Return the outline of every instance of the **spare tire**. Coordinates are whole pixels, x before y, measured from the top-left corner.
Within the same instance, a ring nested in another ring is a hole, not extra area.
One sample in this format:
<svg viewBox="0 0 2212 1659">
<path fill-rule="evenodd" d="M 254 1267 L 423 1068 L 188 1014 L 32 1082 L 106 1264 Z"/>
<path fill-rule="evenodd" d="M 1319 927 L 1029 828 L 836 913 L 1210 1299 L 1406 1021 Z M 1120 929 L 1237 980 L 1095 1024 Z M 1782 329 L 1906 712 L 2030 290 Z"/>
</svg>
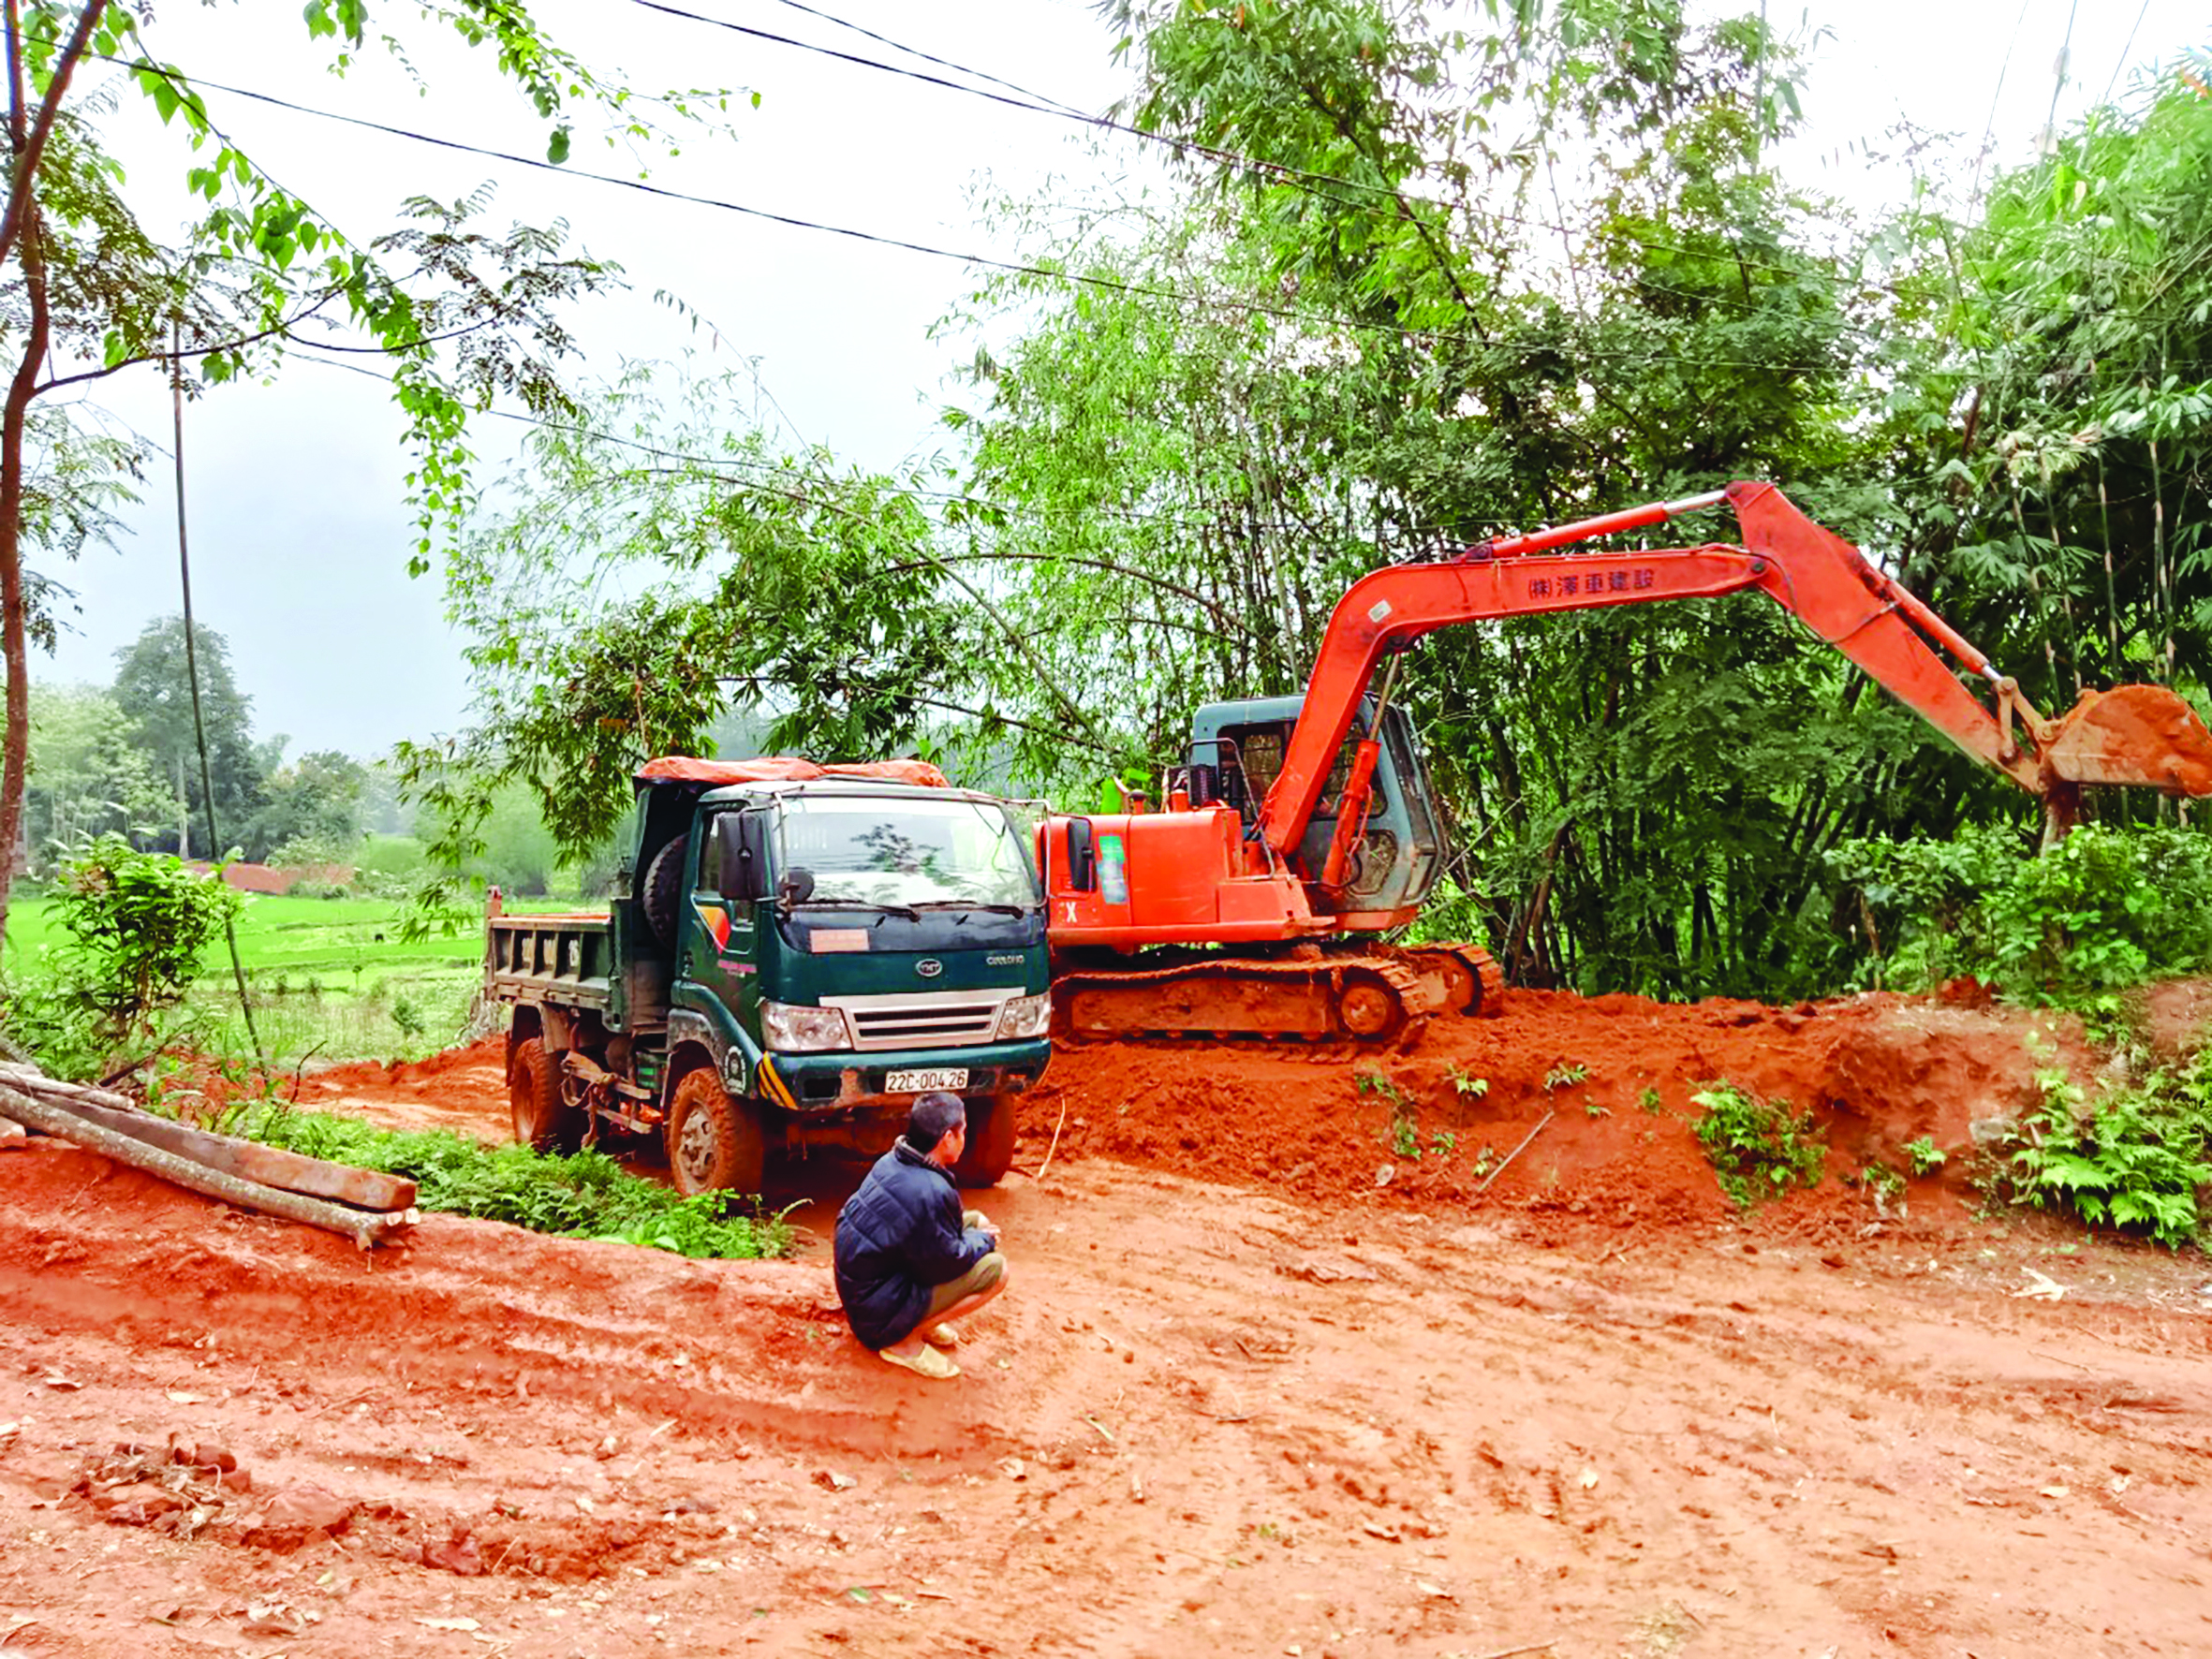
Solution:
<svg viewBox="0 0 2212 1659">
<path fill-rule="evenodd" d="M 639 890 L 647 925 L 664 948 L 672 949 L 676 944 L 687 862 L 688 834 L 679 836 L 664 844 L 649 860 Z"/>
</svg>

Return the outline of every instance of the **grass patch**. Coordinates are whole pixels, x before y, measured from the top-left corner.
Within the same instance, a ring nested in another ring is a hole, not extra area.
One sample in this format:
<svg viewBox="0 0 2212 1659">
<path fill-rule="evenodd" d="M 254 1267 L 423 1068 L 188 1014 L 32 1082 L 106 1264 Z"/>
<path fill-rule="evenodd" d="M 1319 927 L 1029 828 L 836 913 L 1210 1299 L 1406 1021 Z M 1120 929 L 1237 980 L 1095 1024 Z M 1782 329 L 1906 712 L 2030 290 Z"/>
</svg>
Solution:
<svg viewBox="0 0 2212 1659">
<path fill-rule="evenodd" d="M 540 1153 L 517 1144 L 488 1148 L 447 1131 L 394 1131 L 347 1117 L 259 1105 L 247 1108 L 226 1127 L 266 1144 L 412 1179 L 419 1184 L 421 1209 L 513 1224 L 544 1234 L 627 1243 L 701 1258 L 765 1259 L 789 1254 L 794 1231 L 779 1215 L 741 1212 L 752 1199 L 733 1193 L 708 1193 L 688 1199 L 624 1169 L 612 1157 L 592 1149 L 567 1156 Z"/>
<path fill-rule="evenodd" d="M 1792 1112 L 1785 1103 L 1768 1102 L 1735 1085 L 1718 1082 L 1690 1097 L 1705 1113 L 1693 1126 L 1726 1196 L 1740 1208 L 1748 1209 L 1800 1185 L 1809 1187 L 1819 1184 L 1826 1149 L 1813 1135 L 1811 1114 Z"/>
<path fill-rule="evenodd" d="M 480 983 L 483 937 L 479 927 L 410 942 L 400 937 L 406 906 L 395 899 L 244 895 L 236 931 L 258 1026 L 273 1064 L 287 1069 L 311 1052 L 317 1060 L 413 1059 L 448 1048 L 464 1035 Z M 200 959 L 200 976 L 182 1010 L 186 1040 L 205 1051 L 239 1055 L 251 1052 L 225 946 L 218 940 Z M 47 898 L 26 895 L 9 905 L 7 959 L 12 972 L 31 968 L 63 936 Z M 544 900 L 511 903 L 509 911 L 541 913 L 576 909 L 574 901 Z"/>
</svg>

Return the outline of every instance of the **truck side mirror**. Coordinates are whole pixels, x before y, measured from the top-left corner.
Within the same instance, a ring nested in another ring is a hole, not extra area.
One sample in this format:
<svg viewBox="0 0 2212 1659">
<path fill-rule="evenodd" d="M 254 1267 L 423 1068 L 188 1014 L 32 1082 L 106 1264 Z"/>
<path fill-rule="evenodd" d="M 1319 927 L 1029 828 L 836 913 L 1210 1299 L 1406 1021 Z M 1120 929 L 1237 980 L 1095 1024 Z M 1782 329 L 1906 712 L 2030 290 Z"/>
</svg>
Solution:
<svg viewBox="0 0 2212 1659">
<path fill-rule="evenodd" d="M 714 819 L 711 848 L 711 866 L 715 889 L 726 899 L 735 902 L 749 902 L 761 898 L 763 888 L 759 819 L 751 814 L 726 813 Z"/>
<path fill-rule="evenodd" d="M 786 872 L 777 884 L 776 894 L 779 903 L 787 908 L 804 903 L 813 894 L 815 888 L 815 878 L 811 870 L 802 866 L 794 866 Z"/>
<path fill-rule="evenodd" d="M 1088 817 L 1073 817 L 1067 822 L 1067 863 L 1069 887 L 1075 891 L 1091 891 L 1097 888 L 1097 850 L 1093 822 Z"/>
</svg>

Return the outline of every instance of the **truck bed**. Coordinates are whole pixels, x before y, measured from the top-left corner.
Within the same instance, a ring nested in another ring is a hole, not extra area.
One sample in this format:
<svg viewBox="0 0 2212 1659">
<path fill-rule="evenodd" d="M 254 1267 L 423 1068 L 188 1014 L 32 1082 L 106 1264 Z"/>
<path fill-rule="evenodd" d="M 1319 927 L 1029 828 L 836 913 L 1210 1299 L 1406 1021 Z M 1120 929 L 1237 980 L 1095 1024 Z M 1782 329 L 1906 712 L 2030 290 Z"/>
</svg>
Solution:
<svg viewBox="0 0 2212 1659">
<path fill-rule="evenodd" d="M 552 915 L 504 915 L 489 918 L 485 988 L 490 998 L 508 1002 L 606 1008 L 611 1002 L 610 968 L 612 953 L 612 922 L 604 912 Z"/>
</svg>

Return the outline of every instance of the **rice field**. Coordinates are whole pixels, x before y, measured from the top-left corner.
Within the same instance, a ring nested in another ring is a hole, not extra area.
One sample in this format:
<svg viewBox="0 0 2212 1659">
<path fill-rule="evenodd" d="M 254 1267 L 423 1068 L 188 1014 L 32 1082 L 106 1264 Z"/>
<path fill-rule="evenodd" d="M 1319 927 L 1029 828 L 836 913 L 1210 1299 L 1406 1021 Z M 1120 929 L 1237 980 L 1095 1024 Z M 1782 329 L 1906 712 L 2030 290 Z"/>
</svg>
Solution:
<svg viewBox="0 0 2212 1659">
<path fill-rule="evenodd" d="M 273 1063 L 288 1068 L 302 1060 L 414 1059 L 450 1046 L 467 1033 L 480 976 L 482 935 L 475 925 L 417 940 L 402 937 L 405 905 L 393 899 L 243 895 L 236 935 L 260 1039 Z M 219 938 L 203 958 L 201 978 L 187 1002 L 185 1015 L 197 1045 L 209 1052 L 251 1054 L 228 949 Z M 7 962 L 11 973 L 23 971 L 61 937 L 47 899 L 24 896 L 9 905 Z M 574 900 L 509 902 L 509 910 L 576 909 Z"/>
</svg>

